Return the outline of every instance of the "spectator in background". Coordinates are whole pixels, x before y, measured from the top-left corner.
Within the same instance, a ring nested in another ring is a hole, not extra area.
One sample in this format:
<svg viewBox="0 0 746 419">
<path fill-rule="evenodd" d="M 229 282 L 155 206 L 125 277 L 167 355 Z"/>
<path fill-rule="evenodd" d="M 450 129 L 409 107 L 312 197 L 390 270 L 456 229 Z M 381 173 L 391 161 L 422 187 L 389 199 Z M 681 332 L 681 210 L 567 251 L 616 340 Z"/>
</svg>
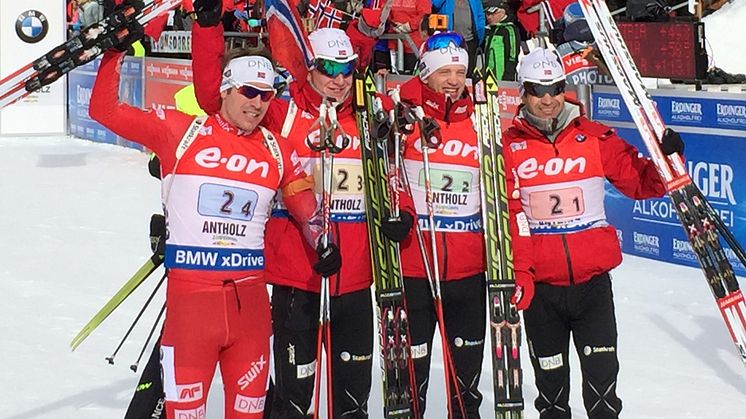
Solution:
<svg viewBox="0 0 746 419">
<path fill-rule="evenodd" d="M 79 6 L 80 12 L 80 25 L 84 28 L 90 25 L 99 21 L 103 18 L 103 9 L 96 0 L 77 0 Z"/>
<path fill-rule="evenodd" d="M 484 48 L 486 67 L 491 69 L 498 80 L 505 80 L 514 81 L 516 77 L 516 69 L 518 60 L 520 37 L 518 29 L 514 22 L 507 4 L 504 0 L 486 0 L 484 4 L 486 19 L 486 36 Z"/>
<path fill-rule="evenodd" d="M 448 31 L 452 31 L 460 33 L 463 37 L 466 43 L 469 60 L 467 71 L 467 77 L 470 77 L 476 63 L 477 52 L 477 48 L 484 41 L 485 35 L 485 18 L 483 6 L 480 0 L 432 0 L 432 12 L 448 16 Z"/>
<path fill-rule="evenodd" d="M 80 13 L 77 0 L 69 0 L 67 4 L 67 21 L 68 33 L 70 37 L 78 33 L 80 29 Z"/>
<path fill-rule="evenodd" d="M 394 34 L 408 34 L 417 48 L 422 43 L 423 39 L 418 29 L 423 18 L 431 9 L 431 0 L 393 0 L 391 13 L 387 25 L 387 33 Z M 376 50 L 374 54 L 374 70 L 386 69 L 390 70 L 392 65 L 390 52 L 398 49 L 397 40 L 382 40 L 376 46 Z M 404 68 L 402 74 L 412 74 L 416 66 L 417 56 L 407 41 L 402 37 L 404 57 Z M 374 0 L 368 3 L 374 8 L 383 7 L 384 0 Z"/>
<path fill-rule="evenodd" d="M 541 27 L 540 20 L 541 10 L 530 11 L 535 6 L 539 5 L 543 11 L 545 22 L 547 22 L 547 31 L 554 27 L 555 22 L 561 18 L 564 10 L 570 4 L 577 0 L 523 0 L 518 8 L 517 17 L 519 23 L 525 30 L 529 36 L 535 35 Z"/>
</svg>

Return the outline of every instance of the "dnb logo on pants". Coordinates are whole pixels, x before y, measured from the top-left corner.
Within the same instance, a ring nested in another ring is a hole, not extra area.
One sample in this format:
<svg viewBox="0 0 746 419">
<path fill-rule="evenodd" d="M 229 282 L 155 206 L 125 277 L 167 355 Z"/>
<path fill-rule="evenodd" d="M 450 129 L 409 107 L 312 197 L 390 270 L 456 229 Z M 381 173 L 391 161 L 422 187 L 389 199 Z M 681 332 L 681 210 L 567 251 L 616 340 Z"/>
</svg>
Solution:
<svg viewBox="0 0 746 419">
<path fill-rule="evenodd" d="M 49 25 L 46 16 L 42 13 L 36 10 L 28 10 L 24 12 L 17 18 L 15 26 L 16 33 L 20 39 L 27 43 L 37 43 L 44 39 L 48 31 Z"/>
</svg>

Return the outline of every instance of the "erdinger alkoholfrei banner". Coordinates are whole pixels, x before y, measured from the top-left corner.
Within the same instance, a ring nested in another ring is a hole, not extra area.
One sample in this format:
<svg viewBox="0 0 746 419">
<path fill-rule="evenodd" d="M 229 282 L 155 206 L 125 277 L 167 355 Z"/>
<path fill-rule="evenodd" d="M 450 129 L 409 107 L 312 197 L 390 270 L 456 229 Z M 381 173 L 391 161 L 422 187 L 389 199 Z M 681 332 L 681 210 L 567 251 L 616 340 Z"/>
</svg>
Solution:
<svg viewBox="0 0 746 419">
<path fill-rule="evenodd" d="M 25 0 L 21 1 L 3 0 L 0 4 L 0 77 L 5 77 L 13 73 L 65 41 L 66 29 L 65 2 L 60 0 Z M 0 135 L 22 135 L 61 134 L 65 132 L 65 88 L 64 81 L 58 81 L 29 95 L 22 100 L 0 111 Z"/>
<path fill-rule="evenodd" d="M 740 94 L 652 90 L 651 93 L 666 124 L 681 133 L 685 146 L 685 157 L 691 177 L 740 242 L 746 245 L 746 95 Z M 626 253 L 689 266 L 699 266 L 672 204 L 669 198 L 646 200 L 632 200 L 625 197 L 607 183 L 606 211 L 610 222 L 616 226 L 622 249 Z M 643 154 L 647 154 L 639 134 L 621 97 L 614 88 L 598 87 L 593 92 L 593 118 L 615 128 L 620 136 L 637 147 Z M 746 270 L 730 249 L 726 248 L 726 254 L 739 275 L 745 275 Z"/>
</svg>

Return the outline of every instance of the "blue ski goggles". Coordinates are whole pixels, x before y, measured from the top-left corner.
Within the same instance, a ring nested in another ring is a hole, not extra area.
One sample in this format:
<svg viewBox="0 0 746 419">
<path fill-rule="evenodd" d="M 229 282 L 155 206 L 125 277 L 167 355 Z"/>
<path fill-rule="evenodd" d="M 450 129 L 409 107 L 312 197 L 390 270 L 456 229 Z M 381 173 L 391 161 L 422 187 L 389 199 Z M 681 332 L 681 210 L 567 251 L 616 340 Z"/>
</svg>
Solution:
<svg viewBox="0 0 746 419">
<path fill-rule="evenodd" d="M 335 78 L 340 75 L 346 78 L 352 75 L 357 65 L 357 59 L 346 62 L 340 62 L 332 60 L 318 58 L 314 62 L 315 68 L 322 74 L 331 78 Z"/>
<path fill-rule="evenodd" d="M 466 44 L 462 35 L 456 32 L 440 32 L 429 37 L 425 42 L 423 52 L 431 51 L 448 48 L 466 48 Z"/>
<path fill-rule="evenodd" d="M 538 97 L 540 98 L 547 94 L 553 97 L 558 95 L 564 93 L 566 89 L 566 83 L 563 79 L 559 81 L 549 85 L 545 85 L 531 82 L 524 82 L 523 85 L 526 93 L 532 96 Z"/>
</svg>

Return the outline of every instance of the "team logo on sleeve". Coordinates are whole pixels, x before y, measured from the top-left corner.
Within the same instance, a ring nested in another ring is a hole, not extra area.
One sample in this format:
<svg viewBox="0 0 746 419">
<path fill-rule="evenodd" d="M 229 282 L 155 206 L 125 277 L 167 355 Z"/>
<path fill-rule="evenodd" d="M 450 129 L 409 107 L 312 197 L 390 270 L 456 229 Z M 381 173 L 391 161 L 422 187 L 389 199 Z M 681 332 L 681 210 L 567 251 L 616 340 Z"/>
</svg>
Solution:
<svg viewBox="0 0 746 419">
<path fill-rule="evenodd" d="M 36 10 L 27 10 L 17 17 L 15 27 L 16 33 L 21 40 L 27 43 L 37 43 L 44 39 L 48 32 L 49 26 L 47 18 L 44 14 Z"/>
</svg>

